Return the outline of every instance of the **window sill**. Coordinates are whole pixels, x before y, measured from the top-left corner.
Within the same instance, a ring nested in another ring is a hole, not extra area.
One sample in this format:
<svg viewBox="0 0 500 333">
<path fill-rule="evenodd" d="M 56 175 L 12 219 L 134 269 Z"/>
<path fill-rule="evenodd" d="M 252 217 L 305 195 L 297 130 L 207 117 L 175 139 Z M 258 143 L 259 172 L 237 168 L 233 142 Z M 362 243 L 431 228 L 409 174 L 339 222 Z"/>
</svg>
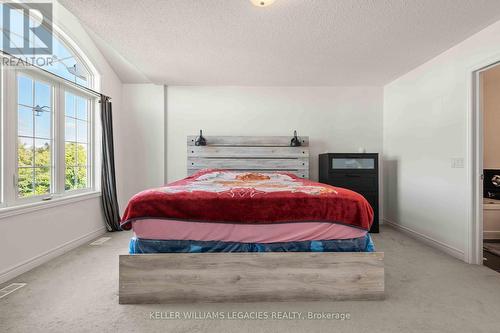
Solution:
<svg viewBox="0 0 500 333">
<path fill-rule="evenodd" d="M 92 192 L 88 192 L 71 195 L 64 196 L 60 197 L 55 197 L 48 201 L 42 201 L 29 203 L 13 206 L 8 207 L 0 208 L 0 219 L 6 218 L 12 216 L 24 214 L 36 211 L 69 204 L 82 201 L 100 197 L 102 192 L 96 191 Z"/>
</svg>

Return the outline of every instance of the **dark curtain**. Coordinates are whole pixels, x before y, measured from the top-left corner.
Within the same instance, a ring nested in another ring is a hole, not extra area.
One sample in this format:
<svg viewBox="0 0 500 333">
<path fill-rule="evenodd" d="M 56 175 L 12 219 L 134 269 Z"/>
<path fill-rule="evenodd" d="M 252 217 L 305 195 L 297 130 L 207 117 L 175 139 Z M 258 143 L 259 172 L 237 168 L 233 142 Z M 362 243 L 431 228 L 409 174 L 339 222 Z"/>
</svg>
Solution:
<svg viewBox="0 0 500 333">
<path fill-rule="evenodd" d="M 101 198 L 107 231 L 121 231 L 120 224 L 120 217 L 116 189 L 115 169 L 114 158 L 113 130 L 112 121 L 112 104 L 108 96 L 101 95 L 101 114 L 102 136 L 102 158 L 101 181 L 101 190 L 102 194 Z"/>
</svg>

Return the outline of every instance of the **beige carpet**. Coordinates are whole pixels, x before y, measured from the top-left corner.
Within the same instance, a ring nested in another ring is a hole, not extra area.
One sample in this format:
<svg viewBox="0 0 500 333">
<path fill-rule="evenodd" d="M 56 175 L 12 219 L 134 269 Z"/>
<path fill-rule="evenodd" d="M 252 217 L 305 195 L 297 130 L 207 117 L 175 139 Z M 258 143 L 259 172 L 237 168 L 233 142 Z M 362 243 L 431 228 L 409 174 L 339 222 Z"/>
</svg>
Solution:
<svg viewBox="0 0 500 333">
<path fill-rule="evenodd" d="M 129 234 L 125 232 L 110 234 L 112 239 L 99 247 L 83 246 L 21 276 L 10 282 L 27 282 L 27 286 L 5 297 L 0 300 L 0 332 L 229 332 L 468 332 L 500 332 L 500 274 L 485 267 L 468 265 L 417 242 L 390 228 L 383 228 L 381 234 L 374 237 L 376 248 L 385 252 L 386 276 L 386 301 L 283 303 L 150 305 L 121 305 L 117 304 L 118 254 L 126 253 Z M 266 311 L 269 316 L 283 312 L 348 313 L 350 320 L 297 320 L 293 319 L 269 320 L 220 320 L 150 319 L 150 312 L 159 312 L 159 316 L 165 317 L 170 312 L 188 315 L 207 316 L 206 312 L 238 312 L 242 314 Z"/>
</svg>

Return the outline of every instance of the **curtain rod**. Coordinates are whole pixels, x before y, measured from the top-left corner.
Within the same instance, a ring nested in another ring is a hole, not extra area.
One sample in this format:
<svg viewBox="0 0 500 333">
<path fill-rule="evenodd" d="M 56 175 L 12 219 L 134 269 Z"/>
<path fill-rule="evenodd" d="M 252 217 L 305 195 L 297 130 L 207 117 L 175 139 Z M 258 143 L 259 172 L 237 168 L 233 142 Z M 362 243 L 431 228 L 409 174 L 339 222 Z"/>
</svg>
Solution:
<svg viewBox="0 0 500 333">
<path fill-rule="evenodd" d="M 65 81 L 65 82 L 78 88 L 86 91 L 95 95 L 101 99 L 104 99 L 111 100 L 112 98 L 92 89 L 76 83 L 70 80 L 58 75 L 51 72 L 45 69 L 28 63 L 22 59 L 11 54 L 3 50 L 0 50 L 1 53 L 5 56 L 11 57 L 16 59 L 23 63 L 27 64 L 28 66 L 33 67 L 42 71 L 61 80 Z"/>
</svg>

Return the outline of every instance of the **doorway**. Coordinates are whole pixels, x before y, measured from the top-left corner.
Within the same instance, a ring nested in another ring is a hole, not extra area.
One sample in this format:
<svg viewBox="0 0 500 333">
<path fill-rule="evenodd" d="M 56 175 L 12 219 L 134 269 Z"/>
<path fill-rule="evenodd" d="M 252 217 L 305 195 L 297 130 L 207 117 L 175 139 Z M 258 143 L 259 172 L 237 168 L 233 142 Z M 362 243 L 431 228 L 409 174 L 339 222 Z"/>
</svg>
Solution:
<svg viewBox="0 0 500 333">
<path fill-rule="evenodd" d="M 475 255 L 469 261 L 473 263 L 482 264 L 500 273 L 500 64 L 497 63 L 474 72 L 475 99 L 474 104 L 473 121 L 475 125 L 473 164 L 473 203 L 474 211 L 473 218 L 474 224 L 472 230 Z"/>
</svg>

